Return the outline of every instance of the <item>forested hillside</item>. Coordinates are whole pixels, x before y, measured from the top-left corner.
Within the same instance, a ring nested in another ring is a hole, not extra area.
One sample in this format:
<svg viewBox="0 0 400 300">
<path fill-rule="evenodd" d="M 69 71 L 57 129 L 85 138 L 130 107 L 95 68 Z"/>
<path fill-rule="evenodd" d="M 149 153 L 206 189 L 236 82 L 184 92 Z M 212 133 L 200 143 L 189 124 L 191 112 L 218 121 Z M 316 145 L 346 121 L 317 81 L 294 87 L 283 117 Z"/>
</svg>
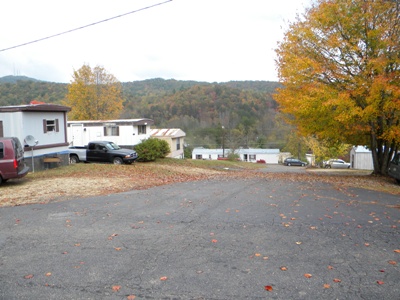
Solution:
<svg viewBox="0 0 400 300">
<path fill-rule="evenodd" d="M 210 147 L 221 147 L 223 136 L 227 147 L 235 148 L 244 147 L 265 147 L 280 148 L 284 145 L 289 128 L 281 120 L 277 111 L 277 106 L 271 95 L 280 84 L 276 82 L 254 81 L 235 81 L 223 83 L 212 83 L 191 81 L 167 80 L 158 78 L 146 80 L 122 83 L 125 102 L 121 118 L 150 118 L 154 120 L 156 127 L 179 127 L 187 133 L 186 143 L 193 147 L 199 146 Z M 68 88 L 67 84 L 36 81 L 32 78 L 7 76 L 0 79 L 0 106 L 26 104 L 33 100 L 61 104 L 67 94 Z"/>
</svg>

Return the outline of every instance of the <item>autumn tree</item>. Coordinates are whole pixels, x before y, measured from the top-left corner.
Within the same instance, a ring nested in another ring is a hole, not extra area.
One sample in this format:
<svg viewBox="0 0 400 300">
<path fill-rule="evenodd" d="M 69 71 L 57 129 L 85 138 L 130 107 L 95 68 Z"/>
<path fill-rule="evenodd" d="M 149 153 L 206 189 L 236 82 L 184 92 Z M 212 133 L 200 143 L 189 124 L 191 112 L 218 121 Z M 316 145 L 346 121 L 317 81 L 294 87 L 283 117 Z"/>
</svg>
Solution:
<svg viewBox="0 0 400 300">
<path fill-rule="evenodd" d="M 69 119 L 76 120 L 93 120 L 118 118 L 123 107 L 122 86 L 112 74 L 107 73 L 105 69 L 99 66 L 94 67 L 93 69 L 88 65 L 84 65 L 78 70 L 73 72 L 73 79 L 68 86 L 68 92 L 65 103 L 69 107 L 73 108 L 69 114 Z"/>
<path fill-rule="evenodd" d="M 354 145 L 367 145 L 372 152 L 375 174 L 386 174 L 389 161 L 400 145 L 400 2 L 387 0 L 316 0 L 313 5 L 289 25 L 283 40 L 278 44 L 277 55 L 277 63 L 280 80 L 283 86 L 275 96 L 281 110 L 289 116 L 288 120 L 297 127 L 302 135 L 311 135 L 319 139 L 334 143 L 342 142 Z"/>
</svg>

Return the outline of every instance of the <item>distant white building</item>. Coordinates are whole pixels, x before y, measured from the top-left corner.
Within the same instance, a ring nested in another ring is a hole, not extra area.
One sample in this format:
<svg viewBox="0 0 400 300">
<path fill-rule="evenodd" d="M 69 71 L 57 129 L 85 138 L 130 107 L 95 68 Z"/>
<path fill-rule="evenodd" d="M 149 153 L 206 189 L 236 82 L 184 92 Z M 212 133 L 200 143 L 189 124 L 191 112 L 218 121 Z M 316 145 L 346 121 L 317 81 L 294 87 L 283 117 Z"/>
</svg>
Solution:
<svg viewBox="0 0 400 300">
<path fill-rule="evenodd" d="M 373 163 L 372 152 L 364 146 L 356 146 L 351 149 L 350 154 L 350 160 L 351 168 L 355 169 L 366 170 L 373 170 Z"/>
<path fill-rule="evenodd" d="M 176 128 L 171 128 L 173 129 L 152 129 L 150 132 L 151 137 L 152 137 L 167 141 L 170 147 L 171 151 L 171 153 L 166 157 L 176 158 L 180 158 L 180 159 L 184 158 L 184 149 L 183 147 L 184 143 L 184 139 L 186 135 L 186 133 L 180 129 Z"/>
<path fill-rule="evenodd" d="M 122 147 L 132 148 L 134 146 L 149 138 L 150 136 L 150 126 L 154 124 L 154 121 L 150 119 L 120 119 L 116 120 L 95 120 L 73 121 L 67 121 L 67 135 L 69 144 L 73 146 L 83 146 L 92 141 L 105 140 L 113 142 Z"/>
<path fill-rule="evenodd" d="M 235 150 L 235 154 L 237 154 L 241 161 L 251 162 L 255 163 L 258 161 L 265 161 L 265 163 L 274 164 L 279 164 L 280 153 L 280 149 L 261 149 L 257 148 L 243 149 L 244 148 Z M 230 149 L 214 149 L 198 148 L 194 148 L 192 152 L 192 159 L 216 160 L 224 158 L 224 156 L 227 157 L 232 150 Z"/>
</svg>

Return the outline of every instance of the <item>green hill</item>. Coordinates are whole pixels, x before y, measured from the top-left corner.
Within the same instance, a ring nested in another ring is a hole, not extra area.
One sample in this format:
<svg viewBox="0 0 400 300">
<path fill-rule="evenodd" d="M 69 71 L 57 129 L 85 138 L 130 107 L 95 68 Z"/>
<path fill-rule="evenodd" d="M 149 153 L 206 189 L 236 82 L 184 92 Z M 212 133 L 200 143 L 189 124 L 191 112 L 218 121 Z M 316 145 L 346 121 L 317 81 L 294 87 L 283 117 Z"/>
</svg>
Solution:
<svg viewBox="0 0 400 300">
<path fill-rule="evenodd" d="M 221 145 L 222 133 L 231 147 L 279 147 L 284 143 L 288 128 L 281 120 L 277 111 L 277 105 L 271 96 L 280 84 L 276 82 L 256 81 L 234 81 L 222 83 L 213 83 L 155 78 L 141 81 L 123 82 L 124 108 L 121 118 L 150 118 L 154 120 L 156 127 L 178 127 L 185 131 L 187 135 L 186 142 L 193 146 L 216 147 Z M 68 89 L 68 84 L 47 82 L 21 76 L 7 76 L 0 79 L 0 106 L 27 104 L 33 100 L 59 104 L 65 99 Z"/>
</svg>

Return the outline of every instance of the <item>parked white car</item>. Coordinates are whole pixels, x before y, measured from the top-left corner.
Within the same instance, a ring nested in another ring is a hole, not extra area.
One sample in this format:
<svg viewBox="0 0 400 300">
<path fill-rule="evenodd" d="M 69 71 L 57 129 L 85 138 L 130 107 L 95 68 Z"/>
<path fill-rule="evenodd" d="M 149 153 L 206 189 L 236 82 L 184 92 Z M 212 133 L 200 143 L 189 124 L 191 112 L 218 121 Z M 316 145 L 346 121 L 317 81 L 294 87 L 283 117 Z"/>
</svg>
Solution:
<svg viewBox="0 0 400 300">
<path fill-rule="evenodd" d="M 325 168 L 336 168 L 345 169 L 349 169 L 351 165 L 343 160 L 339 159 L 332 159 L 325 162 Z"/>
</svg>

